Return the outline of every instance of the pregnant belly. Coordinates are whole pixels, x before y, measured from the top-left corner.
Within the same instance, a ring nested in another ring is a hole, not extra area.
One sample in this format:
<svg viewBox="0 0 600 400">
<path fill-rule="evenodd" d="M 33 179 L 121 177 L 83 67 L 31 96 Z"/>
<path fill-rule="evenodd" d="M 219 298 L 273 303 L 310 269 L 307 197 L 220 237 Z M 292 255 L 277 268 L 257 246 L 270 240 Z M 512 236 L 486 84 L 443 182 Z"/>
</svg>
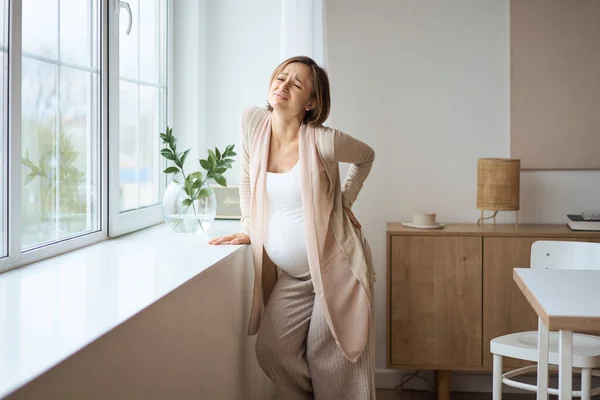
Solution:
<svg viewBox="0 0 600 400">
<path fill-rule="evenodd" d="M 265 244 L 264 243 L 265 250 L 271 260 L 280 268 L 293 275 L 297 275 L 308 271 L 308 259 L 304 234 L 304 220 L 276 213 L 269 220 L 266 227 Z"/>
</svg>

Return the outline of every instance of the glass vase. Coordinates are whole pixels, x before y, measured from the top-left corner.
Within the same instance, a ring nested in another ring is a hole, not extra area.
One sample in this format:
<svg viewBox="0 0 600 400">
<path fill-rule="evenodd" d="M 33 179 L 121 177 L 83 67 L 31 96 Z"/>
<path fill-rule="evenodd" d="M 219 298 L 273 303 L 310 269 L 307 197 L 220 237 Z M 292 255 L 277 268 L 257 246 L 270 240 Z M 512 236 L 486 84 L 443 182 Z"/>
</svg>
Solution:
<svg viewBox="0 0 600 400">
<path fill-rule="evenodd" d="M 188 197 L 181 183 L 171 182 L 165 191 L 162 203 L 162 211 L 165 222 L 177 233 L 200 233 L 208 231 L 216 216 L 217 206 L 216 196 L 212 188 L 206 183 L 200 188 L 204 195 L 200 198 L 195 200 L 190 204 L 185 201 Z"/>
</svg>

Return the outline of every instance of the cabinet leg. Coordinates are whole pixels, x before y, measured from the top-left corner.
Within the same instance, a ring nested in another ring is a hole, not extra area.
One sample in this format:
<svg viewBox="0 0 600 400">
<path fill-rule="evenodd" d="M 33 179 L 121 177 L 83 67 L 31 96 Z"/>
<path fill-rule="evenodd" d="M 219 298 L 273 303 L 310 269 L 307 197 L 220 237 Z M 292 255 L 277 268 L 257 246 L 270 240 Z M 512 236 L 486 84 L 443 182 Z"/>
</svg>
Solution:
<svg viewBox="0 0 600 400">
<path fill-rule="evenodd" d="M 450 400 L 450 390 L 451 370 L 436 370 L 435 374 L 436 378 L 436 382 L 437 400 Z"/>
</svg>

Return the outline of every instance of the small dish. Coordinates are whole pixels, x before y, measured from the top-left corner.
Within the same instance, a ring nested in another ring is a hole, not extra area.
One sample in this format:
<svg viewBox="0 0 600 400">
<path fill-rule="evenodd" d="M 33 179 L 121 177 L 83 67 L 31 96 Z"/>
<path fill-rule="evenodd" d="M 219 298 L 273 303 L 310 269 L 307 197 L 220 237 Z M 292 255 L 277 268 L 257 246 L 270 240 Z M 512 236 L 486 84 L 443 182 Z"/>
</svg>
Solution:
<svg viewBox="0 0 600 400">
<path fill-rule="evenodd" d="M 402 225 L 407 227 L 421 229 L 440 229 L 444 227 L 444 223 L 436 223 L 431 225 L 427 225 L 417 224 L 410 222 L 402 222 Z"/>
</svg>

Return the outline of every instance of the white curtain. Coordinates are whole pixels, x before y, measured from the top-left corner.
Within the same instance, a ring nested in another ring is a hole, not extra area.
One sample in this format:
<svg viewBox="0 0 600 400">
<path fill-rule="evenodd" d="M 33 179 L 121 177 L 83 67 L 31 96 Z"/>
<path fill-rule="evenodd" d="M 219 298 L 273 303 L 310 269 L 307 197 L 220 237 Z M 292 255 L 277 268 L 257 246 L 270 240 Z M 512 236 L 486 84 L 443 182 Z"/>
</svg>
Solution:
<svg viewBox="0 0 600 400">
<path fill-rule="evenodd" d="M 282 61 L 292 56 L 303 55 L 311 57 L 320 65 L 325 66 L 324 41 L 324 19 L 323 12 L 325 0 L 282 0 L 281 15 L 281 37 L 280 56 Z"/>
</svg>

